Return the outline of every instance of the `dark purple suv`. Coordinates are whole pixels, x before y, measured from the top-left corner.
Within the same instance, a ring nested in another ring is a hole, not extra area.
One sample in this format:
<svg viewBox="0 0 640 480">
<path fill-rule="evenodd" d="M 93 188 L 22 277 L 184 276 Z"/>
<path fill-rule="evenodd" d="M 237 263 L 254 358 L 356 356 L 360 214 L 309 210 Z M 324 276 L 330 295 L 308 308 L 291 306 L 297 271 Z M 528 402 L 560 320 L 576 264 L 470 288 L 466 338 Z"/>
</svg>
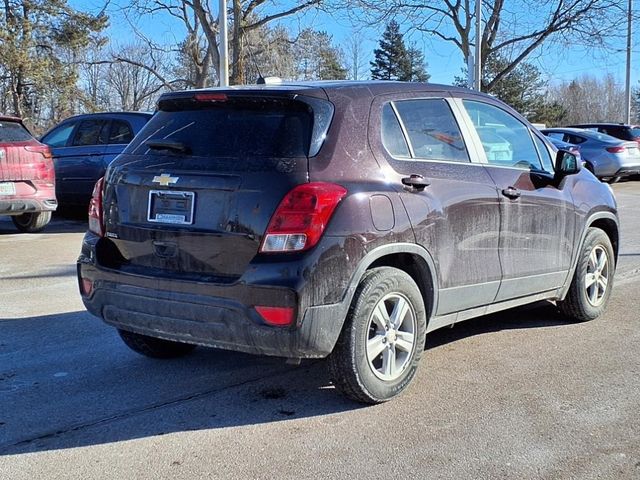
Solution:
<svg viewBox="0 0 640 480">
<path fill-rule="evenodd" d="M 539 300 L 554 300 L 566 315 L 576 320 L 591 320 L 602 313 L 611 293 L 618 247 L 618 218 L 612 189 L 601 183 L 568 152 L 557 151 L 522 116 L 494 98 L 462 89 L 435 85 L 388 82 L 323 82 L 310 84 L 262 86 L 167 93 L 160 98 L 157 112 L 95 187 L 90 209 L 90 231 L 86 234 L 78 264 L 79 285 L 87 310 L 117 328 L 128 347 L 150 357 L 176 357 L 200 345 L 296 359 L 327 356 L 333 383 L 352 399 L 372 403 L 388 400 L 403 390 L 415 375 L 427 332 L 471 318 Z"/>
</svg>

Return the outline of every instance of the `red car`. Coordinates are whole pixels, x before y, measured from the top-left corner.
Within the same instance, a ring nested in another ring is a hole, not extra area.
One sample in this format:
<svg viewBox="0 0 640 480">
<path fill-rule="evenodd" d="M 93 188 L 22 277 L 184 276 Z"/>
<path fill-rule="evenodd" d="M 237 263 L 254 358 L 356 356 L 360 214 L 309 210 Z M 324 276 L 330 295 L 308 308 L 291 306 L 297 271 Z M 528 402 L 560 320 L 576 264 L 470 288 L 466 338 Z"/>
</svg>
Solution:
<svg viewBox="0 0 640 480">
<path fill-rule="evenodd" d="M 42 144 L 33 137 L 18 117 L 0 116 L 0 215 L 10 215 L 16 227 L 22 232 L 34 233 L 43 230 L 50 221 L 52 211 L 56 210 L 57 204 L 55 193 L 55 175 L 51 152 L 48 146 Z"/>
</svg>

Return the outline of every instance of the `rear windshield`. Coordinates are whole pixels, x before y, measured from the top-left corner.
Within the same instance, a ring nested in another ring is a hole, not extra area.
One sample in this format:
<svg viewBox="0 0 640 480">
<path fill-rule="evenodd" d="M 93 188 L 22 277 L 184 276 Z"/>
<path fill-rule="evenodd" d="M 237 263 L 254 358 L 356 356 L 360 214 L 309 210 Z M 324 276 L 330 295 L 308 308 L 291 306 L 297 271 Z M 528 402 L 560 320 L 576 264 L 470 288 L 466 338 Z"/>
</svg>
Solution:
<svg viewBox="0 0 640 480">
<path fill-rule="evenodd" d="M 261 157 L 280 158 L 307 157 L 313 148 L 312 139 L 315 132 L 313 107 L 308 103 L 286 99 L 260 98 L 248 98 L 244 97 L 212 102 L 195 102 L 189 99 L 161 103 L 161 108 L 134 139 L 124 152 L 131 154 L 144 154 L 151 151 L 148 146 L 156 142 L 177 142 L 185 150 L 180 154 L 205 157 Z"/>
<path fill-rule="evenodd" d="M 20 124 L 16 122 L 6 121 L 0 121 L 0 142 L 20 142 L 29 141 L 33 139 L 33 138 L 25 128 Z"/>
<path fill-rule="evenodd" d="M 634 139 L 640 139 L 640 127 L 639 127 L 636 126 L 629 129 L 629 132 L 633 140 Z"/>
</svg>

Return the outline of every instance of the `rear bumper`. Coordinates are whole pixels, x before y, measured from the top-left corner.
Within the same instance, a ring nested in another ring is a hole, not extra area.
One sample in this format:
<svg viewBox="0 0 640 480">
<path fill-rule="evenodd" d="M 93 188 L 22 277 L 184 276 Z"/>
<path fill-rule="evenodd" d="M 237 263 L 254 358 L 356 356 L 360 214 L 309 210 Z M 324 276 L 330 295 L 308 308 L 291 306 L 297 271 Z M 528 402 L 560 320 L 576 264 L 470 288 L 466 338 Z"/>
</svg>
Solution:
<svg viewBox="0 0 640 480">
<path fill-rule="evenodd" d="M 340 303 L 318 306 L 301 307 L 299 291 L 281 286 L 250 285 L 241 283 L 225 285 L 135 275 L 96 266 L 85 247 L 78 261 L 78 278 L 92 280 L 93 287 L 90 295 L 82 295 L 83 302 L 88 311 L 116 328 L 164 339 L 256 354 L 294 358 L 321 358 L 331 353 L 341 331 L 348 305 Z M 293 307 L 297 310 L 296 320 L 291 327 L 274 327 L 266 324 L 255 310 L 254 305 Z"/>
<path fill-rule="evenodd" d="M 0 196 L 0 215 L 19 215 L 24 213 L 28 213 L 48 211 L 55 211 L 58 205 L 56 199 L 54 186 L 50 183 L 41 183 L 37 181 L 13 181 L 16 191 L 14 195 L 4 195 Z M 1 179 L 0 182 L 5 182 Z"/>
<path fill-rule="evenodd" d="M 54 199 L 38 200 L 40 199 L 25 199 L 16 198 L 12 199 L 0 199 L 0 215 L 20 215 L 24 213 L 28 213 L 48 211 L 55 211 L 57 207 L 57 201 Z"/>
<path fill-rule="evenodd" d="M 621 177 L 636 175 L 640 174 L 640 164 L 636 165 L 624 165 L 616 172 L 614 176 L 623 176 Z"/>
</svg>

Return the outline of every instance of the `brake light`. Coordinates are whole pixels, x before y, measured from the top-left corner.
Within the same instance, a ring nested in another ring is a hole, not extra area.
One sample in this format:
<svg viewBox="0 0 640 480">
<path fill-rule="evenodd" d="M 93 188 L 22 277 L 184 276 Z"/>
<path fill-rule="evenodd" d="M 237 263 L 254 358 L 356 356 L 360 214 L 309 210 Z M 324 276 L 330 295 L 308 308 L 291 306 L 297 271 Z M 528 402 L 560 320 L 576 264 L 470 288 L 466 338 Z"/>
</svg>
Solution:
<svg viewBox="0 0 640 480">
<path fill-rule="evenodd" d="M 611 153 L 623 153 L 626 149 L 625 147 L 621 146 L 617 146 L 615 147 L 607 147 L 606 150 L 607 151 Z"/>
<path fill-rule="evenodd" d="M 337 205 L 347 193 L 346 189 L 340 185 L 318 182 L 313 182 L 295 187 L 283 198 L 271 219 L 267 228 L 260 250 L 265 253 L 303 251 L 314 247 L 321 237 Z"/>
<path fill-rule="evenodd" d="M 223 102 L 228 100 L 227 94 L 221 93 L 197 93 L 193 96 L 195 100 L 201 102 Z"/>
<path fill-rule="evenodd" d="M 92 197 L 89 204 L 88 217 L 89 230 L 102 238 L 104 235 L 103 209 L 102 205 L 103 197 L 102 193 L 104 184 L 104 177 L 101 177 L 96 183 L 93 190 Z"/>
<path fill-rule="evenodd" d="M 294 309 L 290 307 L 280 307 L 258 306 L 254 306 L 255 309 L 267 324 L 274 326 L 290 326 L 294 319 Z"/>
</svg>

